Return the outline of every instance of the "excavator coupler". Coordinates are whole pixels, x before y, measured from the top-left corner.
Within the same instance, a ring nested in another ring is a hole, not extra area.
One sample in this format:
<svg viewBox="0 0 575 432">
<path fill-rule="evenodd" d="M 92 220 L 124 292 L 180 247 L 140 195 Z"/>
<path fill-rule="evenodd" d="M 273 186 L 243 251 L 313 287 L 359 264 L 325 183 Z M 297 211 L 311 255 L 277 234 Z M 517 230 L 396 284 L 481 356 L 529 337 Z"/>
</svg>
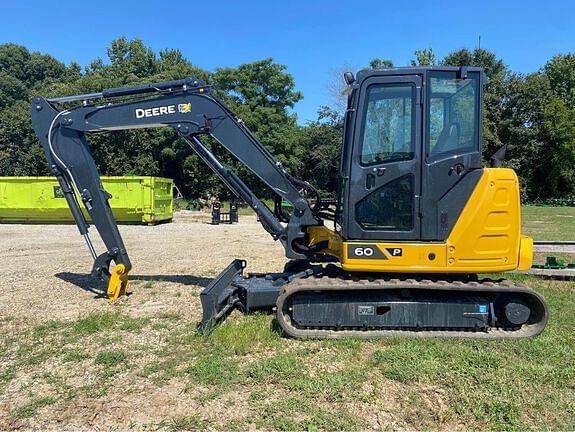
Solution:
<svg viewBox="0 0 575 432">
<path fill-rule="evenodd" d="M 127 291 L 129 283 L 128 276 L 129 272 L 125 265 L 121 263 L 115 265 L 110 272 L 111 263 L 115 256 L 115 254 L 111 254 L 107 252 L 96 257 L 91 273 L 92 277 L 99 279 L 107 283 L 107 295 L 109 303 L 115 303 L 122 297 L 128 295 Z"/>
<path fill-rule="evenodd" d="M 108 299 L 109 303 L 114 303 L 123 296 L 127 295 L 128 282 L 128 271 L 127 273 L 124 264 L 119 264 L 114 267 L 111 273 L 108 283 L 107 291 Z"/>
<path fill-rule="evenodd" d="M 504 339 L 533 337 L 542 332 L 546 325 L 548 314 L 546 302 L 540 294 L 518 283 L 507 280 L 478 279 L 475 275 L 456 275 L 445 278 L 428 275 L 393 275 L 377 273 L 349 273 L 334 265 L 311 266 L 302 271 L 280 273 L 243 275 L 245 261 L 235 259 L 201 294 L 203 318 L 199 326 L 201 332 L 208 331 L 235 309 L 247 312 L 259 309 L 275 310 L 278 323 L 287 335 L 297 338 L 336 338 L 349 337 L 372 338 L 390 336 L 473 338 L 478 339 Z"/>
</svg>

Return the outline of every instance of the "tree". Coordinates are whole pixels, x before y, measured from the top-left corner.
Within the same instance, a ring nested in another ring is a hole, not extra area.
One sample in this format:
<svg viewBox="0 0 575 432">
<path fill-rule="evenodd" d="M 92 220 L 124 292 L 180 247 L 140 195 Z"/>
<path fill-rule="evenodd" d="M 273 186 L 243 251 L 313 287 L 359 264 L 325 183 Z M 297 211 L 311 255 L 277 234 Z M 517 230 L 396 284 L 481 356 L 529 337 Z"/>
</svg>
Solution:
<svg viewBox="0 0 575 432">
<path fill-rule="evenodd" d="M 575 106 L 575 54 L 568 54 L 566 55 L 555 55 L 544 67 L 544 72 L 549 80 L 550 88 L 556 96 L 562 99 L 570 106 Z"/>
<path fill-rule="evenodd" d="M 176 50 L 166 50 L 160 53 L 159 60 L 153 51 L 137 39 L 131 40 L 122 37 L 112 41 L 108 50 L 109 62 L 97 59 L 90 63 L 84 72 L 76 62 L 66 66 L 49 55 L 38 53 L 31 53 L 24 47 L 12 44 L 0 45 L 0 157 L 0 175 L 39 175 L 48 174 L 48 168 L 38 141 L 30 126 L 30 94 L 41 94 L 45 96 L 59 96 L 68 94 L 96 92 L 108 87 L 115 87 L 130 83 L 149 82 L 195 76 L 206 79 L 210 74 L 193 66 Z M 183 159 L 191 153 L 189 147 L 175 144 L 179 141 L 175 131 L 164 129 L 115 132 L 99 135 L 93 135 L 89 138 L 96 162 L 103 174 L 143 174 L 152 175 L 168 173 L 179 181 L 183 178 L 183 168 L 180 159 L 174 160 L 166 156 L 173 147 L 178 147 L 177 155 Z"/>
<path fill-rule="evenodd" d="M 26 65 L 30 58 L 30 53 L 25 47 L 10 43 L 0 45 L 0 71 L 22 82 L 27 82 L 28 80 Z"/>
<path fill-rule="evenodd" d="M 518 172 L 521 183 L 522 200 L 529 200 L 539 195 L 538 186 L 540 182 L 536 178 L 539 174 L 540 157 L 545 156 L 540 136 L 539 126 L 542 119 L 541 114 L 549 95 L 548 82 L 543 74 L 538 73 L 527 76 L 516 74 L 511 74 L 506 81 L 505 94 L 505 102 L 503 106 L 502 119 L 499 130 L 501 139 L 507 146 L 505 165 L 513 168 Z"/>
<path fill-rule="evenodd" d="M 549 164 L 540 164 L 539 177 L 539 195 L 544 197 L 563 198 L 574 194 L 575 190 L 575 108 L 567 103 L 563 98 L 553 97 L 545 107 L 543 114 L 543 121 L 541 125 L 541 138 L 545 145 L 546 160 Z M 544 177 L 545 181 L 541 181 Z"/>
<path fill-rule="evenodd" d="M 347 93 L 339 70 L 334 91 L 342 106 L 321 107 L 317 119 L 299 127 L 292 109 L 302 97 L 286 67 L 269 58 L 233 68 L 219 68 L 213 73 L 195 66 L 178 49 L 167 49 L 156 52 L 139 40 L 120 37 L 110 43 L 107 59 L 95 59 L 83 69 L 76 62 L 66 65 L 47 54 L 34 52 L 15 44 L 0 44 L 0 175 L 44 175 L 49 173 L 42 150 L 30 124 L 30 97 L 35 94 L 50 96 L 96 92 L 110 87 L 183 78 L 190 76 L 203 80 L 214 86 L 216 93 L 246 124 L 258 138 L 291 173 L 310 182 L 325 193 L 335 194 L 343 127 L 343 115 Z M 529 200 L 575 195 L 575 54 L 556 55 L 536 73 L 521 75 L 510 72 L 503 61 L 485 49 L 461 49 L 446 56 L 440 64 L 460 66 L 468 65 L 484 67 L 488 79 L 484 99 L 484 154 L 486 159 L 503 143 L 508 145 L 506 165 L 515 168 L 521 180 L 523 198 Z M 186 196 L 195 197 L 209 193 L 223 197 L 229 196 L 226 189 L 192 152 L 187 143 L 170 128 L 160 128 L 112 132 L 92 135 L 89 139 L 96 162 L 102 174 L 118 174 L 161 175 L 173 178 Z M 214 140 L 204 137 L 204 141 L 223 162 L 231 166 L 264 198 L 273 194 Z M 429 48 L 416 50 L 413 65 L 433 65 L 437 63 L 435 53 Z M 368 66 L 374 69 L 394 66 L 390 60 L 373 58 Z"/>
<path fill-rule="evenodd" d="M 575 195 L 575 111 L 571 99 L 575 86 L 568 67 L 574 56 L 569 54 L 564 56 L 554 56 L 540 71 L 524 76 L 511 74 L 506 83 L 506 91 L 502 124 L 500 129 L 502 140 L 508 144 L 508 164 L 517 170 L 521 179 L 523 198 L 529 200 L 566 197 Z"/>
<path fill-rule="evenodd" d="M 110 42 L 107 61 L 97 58 L 89 64 L 83 72 L 78 64 L 73 63 L 68 67 L 47 54 L 31 53 L 24 47 L 12 44 L 0 45 L 0 154 L 0 175 L 44 174 L 48 172 L 39 144 L 30 126 L 29 105 L 30 91 L 47 96 L 97 92 L 107 88 L 139 83 L 178 79 L 190 76 L 215 84 L 221 97 L 226 100 L 255 133 L 264 145 L 274 152 L 286 167 L 297 170 L 301 163 L 298 142 L 300 131 L 296 123 L 296 117 L 288 111 L 303 97 L 295 88 L 293 77 L 286 71 L 286 67 L 267 59 L 230 68 L 218 69 L 214 75 L 195 66 L 185 58 L 179 50 L 165 49 L 157 54 L 138 39 L 129 39 L 123 36 Z M 102 174 L 117 175 L 167 175 L 175 179 L 187 195 L 196 196 L 206 192 L 200 188 L 208 187 L 211 192 L 221 192 L 225 189 L 192 153 L 189 147 L 171 128 L 118 131 L 88 136 L 96 163 Z M 245 175 L 249 172 L 207 138 L 206 143 L 212 143 L 217 154 Z M 191 179 L 186 175 L 202 175 L 201 179 Z"/>
<path fill-rule="evenodd" d="M 354 73 L 358 68 L 348 63 L 346 63 L 340 67 L 331 69 L 330 72 L 330 78 L 327 83 L 326 87 L 330 98 L 329 105 L 330 109 L 342 115 L 345 111 L 347 104 L 347 100 L 349 92 L 349 88 L 345 82 L 343 77 L 345 72 L 350 72 Z"/>
<path fill-rule="evenodd" d="M 129 83 L 144 77 L 148 77 L 152 75 L 156 72 L 156 56 L 152 49 L 145 46 L 143 42 L 139 39 L 129 40 L 123 36 L 112 42 L 107 51 L 108 56 L 111 62 L 111 66 L 109 70 L 113 74 L 124 83 Z"/>
<path fill-rule="evenodd" d="M 291 108 L 303 97 L 301 93 L 295 89 L 295 83 L 292 76 L 286 72 L 286 66 L 275 63 L 270 58 L 252 63 L 243 64 L 235 68 L 217 68 L 212 78 L 221 98 L 236 112 L 246 125 L 286 168 L 293 172 L 297 171 L 302 162 L 298 151 L 298 129 L 295 115 L 289 113 L 287 108 Z M 242 166 L 235 165 L 240 175 L 245 177 L 259 193 L 270 195 L 268 191 Z"/>
<path fill-rule="evenodd" d="M 387 59 L 373 58 L 369 63 L 369 67 L 372 69 L 377 69 L 388 68 L 393 67 L 393 63 L 391 60 Z"/>
<path fill-rule="evenodd" d="M 28 94 L 28 90 L 24 83 L 17 78 L 8 74 L 4 71 L 0 71 L 0 110 L 5 108 L 16 102 L 18 100 L 25 98 Z"/>
<path fill-rule="evenodd" d="M 414 55 L 415 53 L 416 59 L 411 61 L 411 66 L 433 66 L 438 64 L 436 56 L 432 48 L 431 47 L 427 49 L 419 49 L 415 50 Z"/>
<path fill-rule="evenodd" d="M 315 187 L 325 194 L 334 196 L 337 188 L 337 179 L 343 132 L 343 117 L 336 111 L 324 106 L 318 110 L 318 117 L 316 121 L 309 122 L 303 130 L 301 142 L 305 156 L 304 162 L 300 172 L 298 173 L 299 177 L 308 181 Z"/>
<path fill-rule="evenodd" d="M 62 63 L 51 56 L 38 53 L 32 53 L 29 58 L 26 64 L 26 75 L 28 83 L 34 83 L 49 80 L 51 81 L 60 80 L 65 77 L 68 79 L 72 77 L 68 76 L 77 74 L 77 69 L 69 69 Z"/>
<path fill-rule="evenodd" d="M 286 66 L 274 63 L 272 58 L 241 65 L 236 68 L 218 68 L 214 75 L 214 81 L 219 89 L 228 92 L 232 100 L 237 104 L 246 105 L 253 113 L 258 107 L 271 108 L 284 112 L 287 107 L 292 107 L 304 97 L 300 92 L 295 90 L 295 83 L 292 76 L 286 72 Z"/>
<path fill-rule="evenodd" d="M 19 100 L 6 109 L 0 111 L 0 175 L 46 175 L 49 173 L 48 166 L 44 157 L 43 151 L 31 128 L 30 114 L 30 105 L 28 101 Z"/>
</svg>

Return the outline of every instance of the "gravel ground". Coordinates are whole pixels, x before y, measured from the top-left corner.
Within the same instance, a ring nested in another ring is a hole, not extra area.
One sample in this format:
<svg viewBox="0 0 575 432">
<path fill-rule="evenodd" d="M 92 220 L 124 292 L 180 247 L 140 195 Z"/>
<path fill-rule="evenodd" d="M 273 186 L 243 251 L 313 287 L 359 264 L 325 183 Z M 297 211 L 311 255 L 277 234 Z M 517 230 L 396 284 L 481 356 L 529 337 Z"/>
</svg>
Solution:
<svg viewBox="0 0 575 432">
<path fill-rule="evenodd" d="M 83 239 L 74 225 L 0 225 L 0 260 L 3 269 L 0 278 L 0 316 L 11 316 L 34 321 L 53 319 L 74 318 L 91 310 L 106 308 L 105 302 L 94 300 L 95 292 L 104 285 L 84 276 L 90 272 L 92 261 Z M 119 226 L 133 266 L 130 276 L 130 280 L 160 281 L 169 285 L 168 290 L 172 291 L 187 285 L 204 285 L 228 265 L 235 257 L 248 259 L 248 272 L 264 272 L 281 270 L 286 260 L 281 245 L 273 241 L 253 216 L 241 216 L 239 224 L 214 226 L 207 223 L 192 223 L 189 217 L 176 218 L 174 223 L 151 226 Z M 150 292 L 138 290 L 136 283 L 131 285 L 138 302 L 150 302 Z M 90 231 L 98 252 L 105 250 L 94 227 Z M 154 302 L 167 300 L 173 308 L 173 298 L 165 299 L 153 298 Z"/>
</svg>

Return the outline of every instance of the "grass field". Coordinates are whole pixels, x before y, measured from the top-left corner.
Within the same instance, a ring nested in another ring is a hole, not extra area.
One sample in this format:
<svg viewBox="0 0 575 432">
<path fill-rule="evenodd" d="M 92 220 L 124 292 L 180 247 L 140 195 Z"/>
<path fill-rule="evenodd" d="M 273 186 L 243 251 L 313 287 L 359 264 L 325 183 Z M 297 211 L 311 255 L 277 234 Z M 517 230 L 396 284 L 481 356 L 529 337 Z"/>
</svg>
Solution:
<svg viewBox="0 0 575 432">
<path fill-rule="evenodd" d="M 529 283 L 549 299 L 552 318 L 545 333 L 536 339 L 510 342 L 496 341 L 412 340 L 397 338 L 380 341 L 297 341 L 284 338 L 277 329 L 271 316 L 257 314 L 249 316 L 235 315 L 207 337 L 196 334 L 195 323 L 175 314 L 161 314 L 144 318 L 130 318 L 122 305 L 107 312 L 88 314 L 73 322 L 50 320 L 32 327 L 3 318 L 0 354 L 4 360 L 0 369 L 0 394 L 16 377 L 20 378 L 27 401 L 12 409 L 8 426 L 24 425 L 42 409 L 65 413 L 77 408 L 76 401 L 90 402 L 119 398 L 129 400 L 143 389 L 154 394 L 177 391 L 194 400 L 196 408 L 187 414 L 170 415 L 171 408 L 166 406 L 164 420 L 137 426 L 144 429 L 191 430 L 211 427 L 221 429 L 339 430 L 344 429 L 475 429 L 484 428 L 504 430 L 544 429 L 571 430 L 575 429 L 575 283 L 527 279 Z M 79 382 L 75 373 L 80 373 L 84 378 Z"/>
<path fill-rule="evenodd" d="M 535 241 L 540 240 L 575 241 L 575 207 L 522 206 L 522 229 L 523 233 L 533 237 Z M 536 252 L 534 255 L 534 264 L 543 264 L 548 256 L 553 256 L 562 260 L 567 263 L 575 263 L 575 254 L 555 252 Z"/>
<path fill-rule="evenodd" d="M 319 430 L 467 430 L 471 429 L 516 430 L 536 429 L 575 430 L 575 282 L 513 275 L 547 297 L 551 316 L 546 331 L 535 339 L 515 341 L 424 340 L 396 338 L 382 340 L 304 341 L 283 337 L 271 315 L 235 313 L 209 336 L 198 335 L 195 328 L 200 316 L 198 293 L 232 256 L 245 256 L 256 271 L 282 264 L 281 248 L 267 238 L 253 219 L 245 217 L 240 225 L 221 227 L 195 223 L 176 223 L 153 227 L 121 227 L 135 263 L 145 261 L 149 276 L 134 276 L 130 299 L 112 307 L 92 292 L 53 276 L 64 265 L 36 252 L 39 246 L 60 252 L 67 266 L 78 266 L 86 259 L 76 253 L 83 244 L 73 227 L 52 227 L 44 238 L 30 232 L 43 227 L 0 227 L 0 258 L 6 262 L 0 293 L 0 430 L 28 429 L 73 430 L 160 430 L 175 431 L 212 429 Z M 527 232 L 534 233 L 556 210 L 526 208 Z M 205 243 L 220 253 L 206 262 Z M 574 234 L 570 217 L 559 229 Z M 22 270 L 31 253 L 35 257 L 34 268 Z M 188 279 L 172 276 L 186 273 L 195 275 Z M 542 236 L 559 234 L 547 230 L 538 232 Z M 52 298 L 47 299 L 47 286 L 52 287 Z M 138 247 L 145 235 L 148 243 Z"/>
<path fill-rule="evenodd" d="M 522 213 L 523 230 L 525 234 L 532 236 L 536 240 L 568 240 L 575 241 L 575 207 L 564 207 L 522 206 Z"/>
</svg>

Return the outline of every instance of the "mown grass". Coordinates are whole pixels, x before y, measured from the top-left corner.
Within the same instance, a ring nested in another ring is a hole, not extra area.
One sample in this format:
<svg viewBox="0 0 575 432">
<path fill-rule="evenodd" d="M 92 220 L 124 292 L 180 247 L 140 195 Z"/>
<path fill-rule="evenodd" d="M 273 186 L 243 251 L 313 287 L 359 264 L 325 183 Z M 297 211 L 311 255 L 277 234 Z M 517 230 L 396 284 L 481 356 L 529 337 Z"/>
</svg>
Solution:
<svg viewBox="0 0 575 432">
<path fill-rule="evenodd" d="M 79 335 L 88 335 L 103 331 L 122 330 L 132 332 L 138 332 L 150 321 L 146 318 L 132 318 L 117 312 L 93 313 L 75 322 L 72 328 L 75 333 Z"/>
<path fill-rule="evenodd" d="M 575 207 L 555 207 L 533 206 L 522 206 L 522 227 L 523 233 L 532 237 L 536 240 L 552 240 L 550 241 L 570 240 L 575 241 Z"/>
<path fill-rule="evenodd" d="M 572 332 L 572 323 L 575 316 L 574 283 L 542 281 L 529 277 L 524 279 L 549 298 L 552 317 L 546 333 L 532 340 L 511 341 L 421 340 L 398 338 L 376 341 L 347 340 L 337 341 L 309 341 L 293 345 L 293 341 L 284 339 L 274 328 L 270 316 L 253 315 L 230 320 L 219 327 L 209 337 L 187 334 L 175 334 L 172 343 L 180 348 L 185 340 L 194 349 L 196 357 L 184 374 L 174 375 L 188 380 L 188 388 L 207 386 L 216 391 L 205 401 L 224 395 L 226 389 L 250 389 L 249 405 L 256 412 L 247 422 L 261 428 L 294 430 L 309 429 L 360 429 L 366 426 L 364 420 L 350 413 L 349 406 L 376 403 L 388 382 L 397 383 L 401 389 L 395 396 L 400 412 L 394 413 L 397 419 L 414 428 L 435 428 L 458 424 L 467 427 L 505 430 L 531 428 L 572 429 L 575 425 L 575 368 L 575 338 Z M 444 399 L 445 411 L 423 402 L 426 396 L 424 388 L 437 388 Z M 380 381 L 377 392 L 365 393 L 363 385 Z M 273 388 L 281 396 L 271 395 L 265 389 Z M 241 359 L 259 357 L 247 364 Z M 334 404 L 338 407 L 336 416 L 330 409 Z"/>
<path fill-rule="evenodd" d="M 188 367 L 187 371 L 194 383 L 206 385 L 219 386 L 223 385 L 227 386 L 234 383 L 239 376 L 238 366 L 237 362 L 218 352 L 206 355 L 201 357 Z"/>
<path fill-rule="evenodd" d="M 300 375 L 303 366 L 299 357 L 291 353 L 286 353 L 282 352 L 271 357 L 267 357 L 252 363 L 246 368 L 246 376 L 258 384 L 277 384 L 283 380 L 292 379 L 297 379 Z"/>
<path fill-rule="evenodd" d="M 37 410 L 45 406 L 53 405 L 57 400 L 54 396 L 46 396 L 44 397 L 36 397 L 26 404 L 19 407 L 12 411 L 12 415 L 16 418 L 26 418 L 31 417 L 36 414 Z"/>
<path fill-rule="evenodd" d="M 77 396 L 97 400 L 105 400 L 134 386 L 161 387 L 177 383 L 185 389 L 177 397 L 189 398 L 190 414 L 172 416 L 167 406 L 164 420 L 150 423 L 162 430 L 240 429 L 254 428 L 272 430 L 359 430 L 368 428 L 441 429 L 453 428 L 507 430 L 544 429 L 571 430 L 575 428 L 575 336 L 572 329 L 575 318 L 575 282 L 546 281 L 517 275 L 547 297 L 550 309 L 550 319 L 547 330 L 536 339 L 513 341 L 426 340 L 399 338 L 376 340 L 297 341 L 285 338 L 274 324 L 272 316 L 262 314 L 233 315 L 209 335 L 198 334 L 195 324 L 178 314 L 161 312 L 150 318 L 135 318 L 125 315 L 121 309 L 108 313 L 92 313 L 72 322 L 49 321 L 23 330 L 17 334 L 2 334 L 3 363 L 0 369 L 0 398 L 11 386 L 29 397 L 11 409 L 10 416 L 23 421 L 37 415 L 49 416 L 57 404 L 59 410 Z M 57 365 L 91 378 L 79 383 L 59 374 Z M 379 424 L 375 419 L 382 412 L 388 413 Z"/>
<path fill-rule="evenodd" d="M 203 430 L 207 427 L 207 422 L 203 420 L 197 415 L 191 415 L 187 416 L 178 416 L 171 419 L 163 421 L 158 424 L 158 429 L 162 429 L 166 430 L 170 432 L 189 431 L 196 431 Z"/>
<path fill-rule="evenodd" d="M 464 341 L 395 339 L 388 342 L 384 348 L 376 349 L 369 360 L 386 378 L 406 384 L 425 384 L 438 386 L 446 391 L 449 398 L 451 419 L 464 424 L 474 424 L 495 429 L 515 429 L 538 428 L 571 430 L 575 425 L 575 343 L 573 324 L 575 301 L 573 296 L 574 283 L 536 282 L 532 277 L 527 280 L 547 296 L 552 316 L 545 332 L 537 338 L 517 341 Z"/>
<path fill-rule="evenodd" d="M 122 350 L 105 350 L 98 352 L 94 360 L 95 364 L 103 366 L 107 368 L 112 368 L 118 365 L 123 363 L 127 358 L 127 354 Z"/>
<path fill-rule="evenodd" d="M 259 409 L 259 416 L 253 421 L 257 428 L 285 431 L 294 431 L 335 430 L 339 431 L 346 430 L 361 430 L 361 420 L 353 416 L 343 407 L 337 407 L 337 409 L 315 405 L 312 401 L 302 396 L 295 395 L 280 398 L 269 403 L 264 403 L 262 398 L 251 402 Z"/>
</svg>

